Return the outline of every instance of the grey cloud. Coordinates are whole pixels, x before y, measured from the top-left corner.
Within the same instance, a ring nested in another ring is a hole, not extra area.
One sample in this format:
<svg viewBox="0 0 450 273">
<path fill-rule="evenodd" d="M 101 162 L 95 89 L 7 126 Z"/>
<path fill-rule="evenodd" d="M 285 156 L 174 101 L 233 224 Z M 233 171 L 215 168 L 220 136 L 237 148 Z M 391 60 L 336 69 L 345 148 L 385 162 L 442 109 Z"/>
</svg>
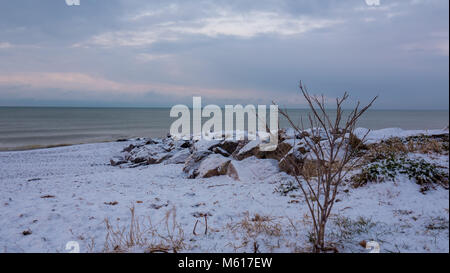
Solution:
<svg viewBox="0 0 450 273">
<path fill-rule="evenodd" d="M 296 95 L 298 80 L 303 79 L 310 87 L 311 91 L 333 97 L 347 91 L 362 100 L 367 100 L 375 94 L 381 95 L 377 108 L 417 108 L 448 109 L 448 39 L 448 1 L 428 0 L 406 0 L 392 1 L 382 0 L 379 7 L 368 7 L 363 0 L 339 1 L 294 0 L 276 1 L 147 1 L 130 0 L 98 1 L 81 0 L 80 7 L 66 7 L 63 1 L 21 1 L 6 1 L 0 12 L 0 74 L 31 72 L 61 72 L 97 75 L 118 82 L 132 82 L 150 85 L 154 83 L 207 89 L 242 90 L 255 90 L 265 94 L 272 94 L 274 98 Z M 119 104 L 123 99 L 129 105 L 145 103 L 158 105 L 189 102 L 189 98 L 171 95 L 156 97 L 142 95 L 131 98 L 90 96 L 90 100 L 107 105 Z M 244 100 L 231 93 L 229 99 L 222 98 L 209 102 L 218 104 L 236 101 L 243 103 L 252 100 L 247 96 Z M 86 90 L 73 90 L 71 100 L 82 104 L 89 103 L 80 99 L 87 95 Z M 0 85 L 0 99 L 2 103 L 13 97 L 10 92 L 7 98 Z M 36 90 L 35 102 L 39 100 L 41 90 Z M 255 96 L 254 101 L 268 101 Z"/>
</svg>

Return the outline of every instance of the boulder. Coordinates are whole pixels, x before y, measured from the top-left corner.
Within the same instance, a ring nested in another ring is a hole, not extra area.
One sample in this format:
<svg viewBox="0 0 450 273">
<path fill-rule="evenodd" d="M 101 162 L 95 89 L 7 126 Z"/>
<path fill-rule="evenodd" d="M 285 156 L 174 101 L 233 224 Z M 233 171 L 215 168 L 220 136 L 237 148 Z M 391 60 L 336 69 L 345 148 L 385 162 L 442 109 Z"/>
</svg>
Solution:
<svg viewBox="0 0 450 273">
<path fill-rule="evenodd" d="M 124 157 L 120 156 L 114 156 L 114 157 L 110 159 L 110 164 L 113 166 L 117 166 L 122 164 L 127 163 L 127 161 Z"/>
<path fill-rule="evenodd" d="M 197 171 L 198 175 L 197 177 L 202 178 L 208 178 L 210 177 L 223 175 L 227 174 L 229 165 L 231 161 L 231 159 L 221 156 L 223 155 L 215 154 L 211 154 L 203 160 L 200 163 Z"/>
<path fill-rule="evenodd" d="M 237 160 L 242 160 L 249 157 L 254 156 L 259 153 L 259 146 L 261 143 L 261 141 L 259 140 L 252 140 L 246 144 L 240 149 L 238 151 L 234 156 Z"/>
<path fill-rule="evenodd" d="M 189 156 L 191 155 L 189 149 L 183 149 L 173 153 L 175 154 L 164 162 L 166 164 L 184 164 Z"/>
<path fill-rule="evenodd" d="M 227 140 L 208 140 L 204 139 L 198 141 L 193 144 L 192 150 L 195 151 L 200 151 L 207 150 L 212 151 L 215 153 L 221 154 L 227 157 L 231 155 L 236 149 L 241 141 Z"/>
<path fill-rule="evenodd" d="M 237 181 L 240 181 L 237 169 L 235 167 L 231 161 L 228 166 L 227 172 L 226 174 L 233 179 Z"/>
<path fill-rule="evenodd" d="M 169 153 L 156 153 L 149 156 L 147 162 L 149 164 L 159 164 L 164 161 L 172 157 L 173 153 L 167 152 Z"/>
<path fill-rule="evenodd" d="M 146 141 L 145 144 L 146 145 L 152 145 L 160 143 L 159 142 L 159 141 L 152 139 L 150 139 Z"/>
<path fill-rule="evenodd" d="M 135 164 L 149 165 L 150 164 L 158 164 L 165 160 L 169 158 L 175 153 L 169 152 L 160 145 L 153 145 L 149 147 L 149 146 L 140 147 L 131 151 L 126 157 L 131 162 Z"/>
<path fill-rule="evenodd" d="M 284 157 L 280 159 L 279 163 L 279 167 L 280 171 L 286 172 L 287 174 L 294 175 L 300 175 L 303 167 L 303 165 L 307 157 L 309 151 L 305 143 L 299 143 L 294 146 L 294 147 L 290 149 L 288 153 L 283 156 Z"/>
<path fill-rule="evenodd" d="M 215 147 L 213 150 L 214 153 L 222 155 L 226 157 L 229 157 L 230 155 L 230 153 L 229 153 L 225 150 L 220 147 Z"/>
<path fill-rule="evenodd" d="M 111 165 L 115 166 L 126 163 L 130 163 L 129 167 L 135 167 L 143 165 L 158 164 L 175 156 L 168 164 L 177 164 L 184 163 L 187 158 L 190 154 L 189 148 L 191 147 L 193 141 L 185 140 L 175 140 L 171 138 L 165 138 L 163 139 L 145 139 L 141 142 L 137 142 L 129 145 L 123 149 L 121 155 L 111 158 L 110 161 Z"/>
<path fill-rule="evenodd" d="M 255 140 L 251 141 L 244 146 L 234 157 L 238 160 L 242 160 L 249 157 L 254 156 L 261 159 L 274 159 L 279 160 L 285 156 L 294 145 L 293 142 L 296 141 L 290 139 L 283 142 L 279 143 L 274 151 L 262 151 L 259 146 L 262 142 L 259 140 Z"/>
<path fill-rule="evenodd" d="M 229 154 L 233 154 L 242 141 L 240 140 L 236 141 L 232 140 L 224 140 L 216 147 L 218 147 L 225 151 Z"/>
<path fill-rule="evenodd" d="M 149 156 L 149 152 L 147 148 L 144 147 L 139 149 L 131 151 L 129 158 L 129 159 L 131 162 L 136 164 L 146 162 Z"/>
<path fill-rule="evenodd" d="M 294 145 L 293 143 L 292 145 L 292 141 L 287 140 L 278 144 L 276 150 L 272 151 L 264 151 L 258 150 L 258 152 L 254 155 L 258 158 L 263 159 L 274 159 L 279 160 L 285 156 L 291 149 Z"/>
<path fill-rule="evenodd" d="M 208 151 L 195 151 L 186 159 L 184 168 L 183 169 L 183 170 L 186 174 L 187 172 L 188 178 L 195 178 L 198 174 L 198 167 L 203 159 L 210 155 L 213 152 L 206 150 Z"/>
<path fill-rule="evenodd" d="M 179 140 L 181 141 L 177 141 L 177 147 L 182 148 L 190 148 L 192 145 L 191 141 L 183 140 Z"/>
<path fill-rule="evenodd" d="M 208 178 L 216 176 L 227 175 L 235 180 L 239 180 L 238 172 L 231 162 L 232 160 L 219 154 L 214 154 L 209 152 L 194 152 L 186 161 L 183 171 L 187 173 L 189 178 Z"/>
<path fill-rule="evenodd" d="M 221 142 L 220 140 L 210 140 L 203 139 L 199 140 L 193 144 L 193 151 L 203 151 L 207 150 L 212 151 L 212 149 L 218 146 Z"/>
<path fill-rule="evenodd" d="M 123 149 L 122 152 L 128 152 L 128 153 L 132 151 L 132 150 L 136 148 L 136 146 L 132 144 L 130 144 L 130 145 Z"/>
</svg>

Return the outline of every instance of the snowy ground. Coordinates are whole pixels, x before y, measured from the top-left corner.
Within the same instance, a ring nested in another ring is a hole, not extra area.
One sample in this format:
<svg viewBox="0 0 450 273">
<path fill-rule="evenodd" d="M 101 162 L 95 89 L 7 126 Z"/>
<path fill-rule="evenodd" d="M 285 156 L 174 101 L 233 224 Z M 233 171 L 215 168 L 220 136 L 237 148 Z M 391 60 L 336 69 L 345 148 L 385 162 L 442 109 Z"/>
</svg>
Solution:
<svg viewBox="0 0 450 273">
<path fill-rule="evenodd" d="M 39 150 L 0 153 L 0 252 L 66 252 L 66 242 L 78 241 L 81 252 L 94 252 L 103 251 L 107 231 L 105 225 L 106 217 L 114 226 L 127 227 L 130 222 L 130 207 L 135 207 L 136 215 L 144 222 L 150 219 L 155 226 L 162 222 L 167 212 L 176 209 L 176 220 L 184 232 L 184 252 L 254 252 L 255 245 L 260 252 L 292 252 L 309 250 L 308 235 L 310 223 L 306 206 L 300 192 L 291 192 L 286 197 L 274 191 L 282 183 L 288 183 L 292 177 L 278 171 L 276 160 L 250 158 L 240 161 L 233 161 L 241 181 L 236 181 L 227 176 L 223 176 L 204 179 L 187 179 L 182 170 L 183 164 L 162 164 L 129 168 L 111 167 L 108 160 L 132 142 L 88 144 Z M 449 191 L 439 187 L 424 194 L 419 192 L 419 186 L 403 176 L 394 181 L 369 185 L 356 189 L 344 186 L 338 196 L 341 201 L 335 204 L 328 237 L 333 241 L 340 242 L 340 252 L 368 252 L 358 244 L 362 240 L 379 242 L 382 252 L 449 252 Z M 244 223 L 246 218 L 254 218 L 256 214 L 269 218 L 260 232 L 252 232 Z M 391 130 L 382 130 L 371 133 L 372 141 L 391 134 L 408 135 L 419 133 Z M 448 167 L 449 156 L 428 156 L 411 154 L 411 157 L 422 157 Z M 205 219 L 204 214 L 208 215 L 208 232 L 204 235 Z M 192 232 L 197 221 L 196 236 Z"/>
</svg>

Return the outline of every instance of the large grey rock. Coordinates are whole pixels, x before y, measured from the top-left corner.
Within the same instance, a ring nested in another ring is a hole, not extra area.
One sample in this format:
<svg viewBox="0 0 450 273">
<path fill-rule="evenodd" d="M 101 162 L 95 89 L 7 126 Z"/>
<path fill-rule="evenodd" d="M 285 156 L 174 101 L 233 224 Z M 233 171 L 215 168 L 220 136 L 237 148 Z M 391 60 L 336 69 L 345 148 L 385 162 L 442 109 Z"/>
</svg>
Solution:
<svg viewBox="0 0 450 273">
<path fill-rule="evenodd" d="M 234 156 L 237 160 L 242 160 L 249 157 L 254 156 L 259 153 L 259 146 L 261 143 L 261 141 L 259 140 L 253 140 L 249 142 L 238 151 Z"/>
<path fill-rule="evenodd" d="M 137 147 L 133 144 L 130 144 L 130 145 L 125 148 L 124 148 L 122 152 L 126 152 L 128 153 L 132 151 L 132 150 L 136 148 Z"/>
<path fill-rule="evenodd" d="M 150 155 L 150 151 L 147 148 L 143 147 L 142 148 L 135 150 L 131 151 L 130 153 L 129 160 L 133 163 L 137 164 L 140 163 L 147 162 L 148 159 Z"/>
<path fill-rule="evenodd" d="M 264 159 L 274 159 L 279 160 L 285 156 L 291 149 L 294 145 L 289 141 L 286 141 L 279 143 L 274 151 L 262 151 L 259 149 L 255 155 L 257 158 Z"/>
<path fill-rule="evenodd" d="M 221 142 L 220 140 L 210 140 L 203 139 L 199 140 L 193 144 L 193 151 L 203 151 L 208 150 L 212 151 L 212 149 L 218 146 Z"/>
<path fill-rule="evenodd" d="M 110 159 L 110 164 L 113 166 L 117 166 L 122 164 L 127 163 L 127 161 L 124 157 L 120 156 L 114 156 L 114 157 Z"/>
<path fill-rule="evenodd" d="M 175 154 L 164 162 L 166 164 L 184 164 L 189 156 L 191 155 L 189 149 L 183 149 L 173 153 Z"/>
<path fill-rule="evenodd" d="M 287 173 L 291 175 L 300 175 L 302 171 L 304 162 L 307 158 L 308 153 L 309 151 L 306 144 L 304 142 L 302 143 L 297 143 L 294 147 L 290 149 L 288 153 L 283 156 L 284 157 L 280 159 L 279 164 L 280 171 L 286 172 Z"/>
<path fill-rule="evenodd" d="M 145 165 L 152 164 L 158 164 L 171 157 L 174 153 L 170 147 L 166 144 L 154 144 L 150 145 L 146 145 L 141 147 L 137 147 L 126 154 L 126 158 L 132 163 Z"/>
<path fill-rule="evenodd" d="M 231 159 L 221 156 L 223 155 L 215 154 L 211 154 L 203 160 L 201 162 L 197 170 L 199 179 L 200 178 L 208 178 L 210 177 L 223 175 L 227 174 L 229 165 L 231 161 Z"/>
<path fill-rule="evenodd" d="M 195 151 L 186 159 L 184 168 L 183 169 L 184 172 L 187 173 L 188 178 L 193 178 L 197 177 L 198 173 L 198 168 L 202 160 L 208 156 L 213 153 L 212 152 L 208 150 L 206 151 Z"/>
<path fill-rule="evenodd" d="M 253 140 L 248 143 L 243 147 L 239 151 L 234 157 L 238 160 L 242 160 L 249 157 L 254 156 L 261 159 L 274 159 L 279 160 L 284 157 L 285 153 L 286 155 L 292 147 L 291 141 L 286 141 L 279 143 L 274 151 L 264 151 L 260 149 L 260 144 L 263 143 L 259 140 Z"/>
<path fill-rule="evenodd" d="M 234 153 L 242 141 L 240 140 L 235 141 L 233 140 L 223 140 L 218 146 L 217 144 L 217 148 L 219 148 L 225 151 L 230 155 Z"/>
<path fill-rule="evenodd" d="M 238 172 L 232 163 L 232 160 L 219 154 L 214 154 L 209 151 L 203 153 L 199 152 L 194 152 L 186 161 L 183 171 L 187 173 L 188 178 L 208 178 L 216 176 L 227 175 L 235 180 L 239 180 Z"/>
<path fill-rule="evenodd" d="M 220 147 L 214 147 L 212 151 L 217 154 L 219 154 L 223 156 L 228 157 L 230 156 L 230 153 L 229 153 Z"/>
</svg>

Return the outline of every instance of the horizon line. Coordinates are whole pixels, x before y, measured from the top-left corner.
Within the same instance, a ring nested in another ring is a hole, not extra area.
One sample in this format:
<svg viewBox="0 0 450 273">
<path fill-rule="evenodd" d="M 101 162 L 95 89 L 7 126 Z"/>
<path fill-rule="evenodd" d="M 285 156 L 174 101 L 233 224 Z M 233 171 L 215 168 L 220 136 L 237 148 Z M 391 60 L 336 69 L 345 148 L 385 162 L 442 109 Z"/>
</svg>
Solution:
<svg viewBox="0 0 450 273">
<path fill-rule="evenodd" d="M 89 109 L 145 109 L 170 109 L 174 106 L 4 106 L 0 105 L 0 108 L 56 108 Z M 449 108 L 445 109 L 440 108 L 438 109 L 426 109 L 404 108 L 400 109 L 386 108 L 372 108 L 367 110 L 391 111 L 450 111 Z M 293 110 L 308 110 L 311 108 L 293 107 L 279 107 L 280 109 Z M 343 108 L 343 110 L 353 110 L 353 108 Z M 337 108 L 326 108 L 330 110 L 334 110 Z M 194 109 L 191 107 L 187 107 L 191 110 Z M 224 106 L 219 106 L 223 109 L 224 109 Z M 241 105 L 246 106 L 243 104 L 239 104 Z M 225 104 L 228 105 L 230 104 Z M 257 104 L 252 104 L 255 105 Z"/>
</svg>

